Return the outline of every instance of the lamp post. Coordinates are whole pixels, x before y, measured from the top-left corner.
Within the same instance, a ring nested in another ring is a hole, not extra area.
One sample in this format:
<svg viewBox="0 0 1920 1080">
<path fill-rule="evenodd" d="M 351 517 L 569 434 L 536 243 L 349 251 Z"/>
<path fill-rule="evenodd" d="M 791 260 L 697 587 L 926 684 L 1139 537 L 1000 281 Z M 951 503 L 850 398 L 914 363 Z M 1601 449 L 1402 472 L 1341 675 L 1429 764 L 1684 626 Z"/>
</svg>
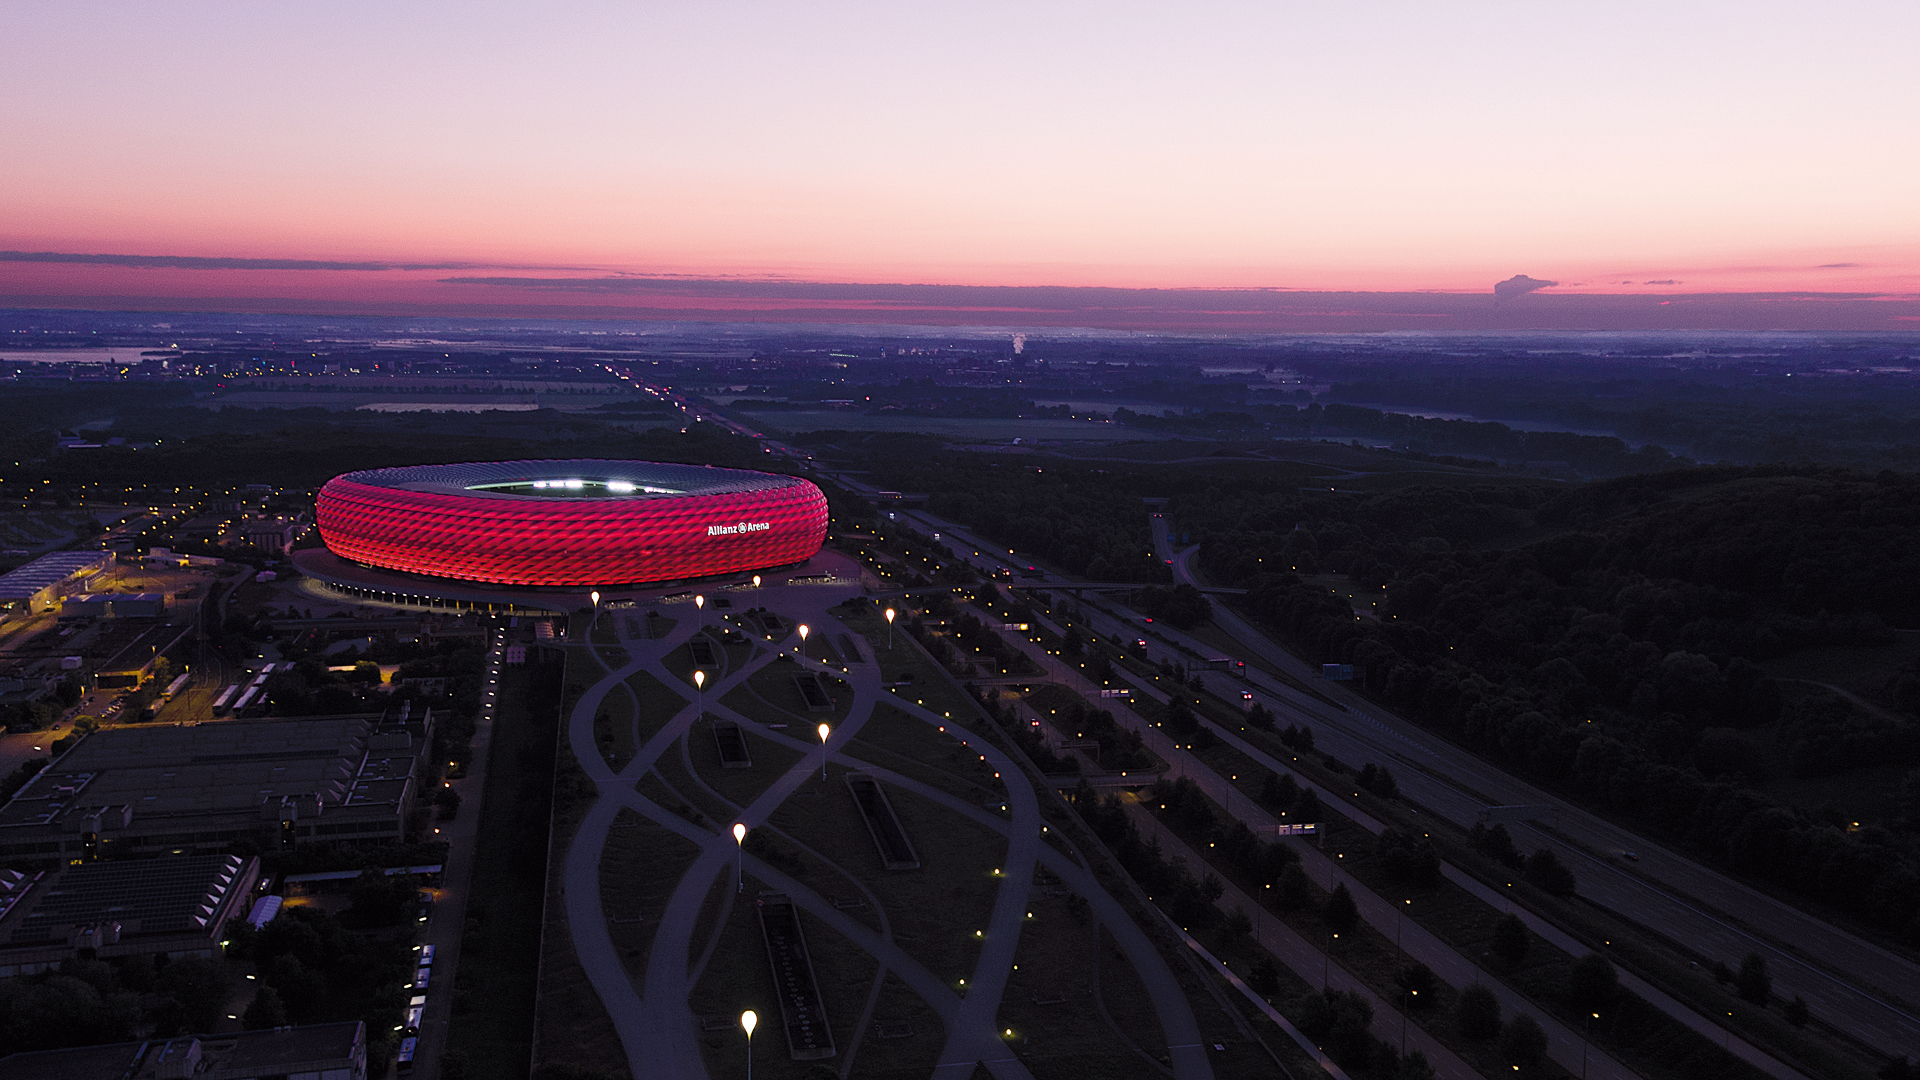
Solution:
<svg viewBox="0 0 1920 1080">
<path fill-rule="evenodd" d="M 751 1043 L 752 1035 L 758 1019 L 756 1013 L 751 1010 L 746 1010 L 741 1014 L 740 1023 L 746 1034 L 747 1040 L 747 1080 L 751 1079 Z"/>
<path fill-rule="evenodd" d="M 1588 1048 L 1590 1043 L 1591 1021 L 1600 1015 L 1596 1012 L 1591 1012 L 1585 1021 L 1585 1028 L 1583 1036 L 1582 1070 L 1581 1075 L 1582 1080 L 1586 1080 L 1587 1074 Z"/>
<path fill-rule="evenodd" d="M 797 629 L 801 642 L 800 653 L 804 659 L 807 655 L 805 650 L 806 642 L 810 628 L 805 624 L 799 624 Z"/>
<path fill-rule="evenodd" d="M 697 713 L 696 720 L 704 716 L 704 701 L 703 692 L 705 677 L 704 671 L 696 670 L 693 674 L 693 679 L 696 685 L 697 695 Z"/>
<path fill-rule="evenodd" d="M 594 628 L 597 624 L 597 607 L 601 595 L 598 590 L 594 590 L 589 593 L 592 606 L 592 614 L 590 618 L 589 631 L 589 644 L 591 644 L 591 635 Z"/>
<path fill-rule="evenodd" d="M 884 615 L 889 627 L 889 650 L 893 650 L 893 625 L 896 615 L 896 611 L 890 607 L 885 610 Z"/>
<path fill-rule="evenodd" d="M 736 872 L 737 892 L 744 893 L 743 864 L 743 853 L 744 837 L 748 831 L 744 823 L 735 823 L 732 828 L 732 834 L 736 840 L 737 848 L 737 868 Z"/>
<path fill-rule="evenodd" d="M 1337 942 L 1339 934 L 1333 933 L 1327 948 L 1323 955 L 1323 995 L 1330 993 L 1330 957 L 1334 942 Z"/>
<path fill-rule="evenodd" d="M 827 778 L 827 753 L 826 746 L 831 730 L 828 724 L 824 723 L 819 724 L 817 729 L 822 745 L 822 779 L 824 784 Z"/>
<path fill-rule="evenodd" d="M 1403 906 L 1396 910 L 1396 963 L 1404 963 L 1404 951 L 1402 945 L 1402 933 L 1404 912 L 1411 903 L 1411 899 L 1403 899 Z M 1407 1032 L 1407 1025 L 1409 1021 L 1410 999 L 1416 992 L 1409 989 L 1409 994 L 1402 999 L 1402 1027 L 1400 1052 L 1404 1057 Z"/>
</svg>

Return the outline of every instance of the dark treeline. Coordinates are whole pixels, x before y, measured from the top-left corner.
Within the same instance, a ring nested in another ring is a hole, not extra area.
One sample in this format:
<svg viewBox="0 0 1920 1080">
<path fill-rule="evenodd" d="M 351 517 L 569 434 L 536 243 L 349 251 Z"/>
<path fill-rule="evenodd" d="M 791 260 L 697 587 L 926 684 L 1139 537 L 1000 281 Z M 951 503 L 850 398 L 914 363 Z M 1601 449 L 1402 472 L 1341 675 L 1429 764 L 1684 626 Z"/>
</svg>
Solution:
<svg viewBox="0 0 1920 1080">
<path fill-rule="evenodd" d="M 1141 499 L 1143 492 L 1136 477 L 1048 459 L 1036 467 L 1013 460 L 998 461 L 943 450 L 939 440 L 923 436 L 822 431 L 794 440 L 819 452 L 860 462 L 866 467 L 868 482 L 886 490 L 931 493 L 930 511 L 966 525 L 1028 557 L 1036 557 L 1089 579 L 1150 583 L 1170 580 L 1168 569 L 1153 555 L 1150 530 Z"/>
<path fill-rule="evenodd" d="M 1920 766 L 1920 671 L 1892 675 L 1884 695 L 1904 712 L 1869 711 L 1770 679 L 1761 664 L 1798 648 L 1884 644 L 1920 611 L 1920 477 L 1781 467 L 1688 469 L 1567 488 L 1412 489 L 1365 497 L 1219 485 L 1176 496 L 1172 510 L 1194 532 L 1210 574 L 1253 589 L 1244 604 L 1310 655 L 1359 665 L 1366 690 L 1394 708 L 1524 775 L 1556 786 L 1721 865 L 1920 939 L 1916 833 L 1920 773 L 1909 773 L 1904 806 L 1884 821 L 1854 829 L 1834 811 L 1809 813 L 1777 803 L 1756 789 L 1769 773 L 1819 777 L 1869 765 Z M 1304 576 L 1333 572 L 1382 597 L 1378 618 L 1358 616 L 1347 598 Z"/>
<path fill-rule="evenodd" d="M 1303 406 L 1254 404 L 1237 411 L 1152 415 L 1117 409 L 1114 421 L 1143 429 L 1204 436 L 1383 441 L 1412 454 L 1572 471 L 1587 476 L 1619 476 L 1693 464 L 1650 442 L 1636 450 L 1620 438 L 1560 431 L 1523 431 L 1498 422 L 1428 418 L 1351 405 L 1318 403 Z"/>
</svg>

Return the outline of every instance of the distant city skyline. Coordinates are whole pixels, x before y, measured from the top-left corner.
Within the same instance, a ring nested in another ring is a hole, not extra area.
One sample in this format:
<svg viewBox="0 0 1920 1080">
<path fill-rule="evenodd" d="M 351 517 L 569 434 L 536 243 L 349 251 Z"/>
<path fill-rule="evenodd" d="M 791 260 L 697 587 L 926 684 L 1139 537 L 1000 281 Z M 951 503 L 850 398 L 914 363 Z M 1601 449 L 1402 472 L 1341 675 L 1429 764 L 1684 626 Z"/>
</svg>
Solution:
<svg viewBox="0 0 1920 1080">
<path fill-rule="evenodd" d="M 957 13 L 873 5 L 587 5 L 535 16 L 513 5 L 270 9 L 207 3 L 159 8 L 7 4 L 12 33 L 0 48 L 13 88 L 0 112 L 0 305 L 17 306 L 722 317 L 926 317 L 1011 325 L 1074 325 L 1070 309 L 1025 310 L 1037 294 L 922 296 L 781 294 L 792 282 L 1077 289 L 1224 289 L 1376 296 L 1352 308 L 1210 312 L 1143 294 L 1086 324 L 1248 329 L 1402 326 L 1781 327 L 1920 328 L 1920 201 L 1911 196 L 1920 156 L 1911 109 L 1920 81 L 1903 50 L 1920 36 L 1920 8 L 1884 2 L 1825 7 L 1617 4 L 1573 10 L 1496 3 L 1446 10 L 1388 3 L 1322 9 L 1234 3 L 1191 8 L 985 5 Z M 1542 285 L 1519 304 L 1491 306 L 1494 284 L 1522 276 Z M 1687 318 L 1631 298 L 1809 294 L 1682 302 Z M 1397 294 L 1460 294 L 1440 311 L 1406 311 Z M 721 281 L 675 292 L 633 277 Z"/>
</svg>

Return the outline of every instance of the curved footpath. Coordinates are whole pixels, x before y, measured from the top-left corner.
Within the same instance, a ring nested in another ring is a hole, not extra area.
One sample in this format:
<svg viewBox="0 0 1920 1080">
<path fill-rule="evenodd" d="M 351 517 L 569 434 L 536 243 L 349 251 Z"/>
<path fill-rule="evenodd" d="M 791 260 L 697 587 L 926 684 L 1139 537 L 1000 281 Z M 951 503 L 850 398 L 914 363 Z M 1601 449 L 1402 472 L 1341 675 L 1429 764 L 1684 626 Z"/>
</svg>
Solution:
<svg viewBox="0 0 1920 1080">
<path fill-rule="evenodd" d="M 729 833 L 698 827 L 637 793 L 635 783 L 692 728 L 695 698 L 663 665 L 662 660 L 701 629 L 698 617 L 688 617 L 659 639 L 621 639 L 631 660 L 604 673 L 581 697 L 568 722 L 569 745 L 600 792 L 568 844 L 563 882 L 567 915 L 579 961 L 614 1022 L 635 1075 L 705 1076 L 706 1069 L 688 1002 L 691 938 L 701 905 L 739 853 Z M 1026 775 L 998 748 L 952 721 L 884 692 L 876 664 L 851 664 L 847 672 L 809 659 L 802 663 L 844 678 L 854 689 L 856 702 L 827 745 L 831 758 L 917 792 L 1008 837 L 1009 849 L 984 944 L 963 997 L 882 934 L 838 910 L 812 889 L 750 856 L 744 860 L 755 877 L 789 894 L 795 904 L 876 957 L 934 1009 L 948 1032 L 934 1076 L 963 1080 L 981 1063 L 999 1080 L 1031 1080 L 1029 1072 L 998 1035 L 995 1020 L 1018 943 L 1035 865 L 1046 865 L 1086 898 L 1140 974 L 1167 1035 L 1174 1074 L 1181 1080 L 1212 1080 L 1190 1005 L 1157 950 L 1087 870 L 1041 838 L 1038 803 L 1031 783 L 1008 784 L 1010 820 L 855 758 L 843 750 L 882 701 L 927 724 L 945 727 L 1009 777 Z M 644 993 L 633 986 L 612 944 L 601 902 L 598 866 L 609 828 L 624 807 L 700 846 L 700 855 L 680 881 L 662 914 L 646 971 Z M 593 720 L 606 694 L 643 670 L 690 700 L 616 775 L 595 744 Z M 767 651 L 706 689 L 707 711 L 741 723 L 759 736 L 802 750 L 801 760 L 737 815 L 750 825 L 763 820 L 811 774 L 810 744 L 742 716 L 716 703 L 776 654 Z M 805 607 L 805 617 L 823 630 L 840 628 L 822 609 L 822 592 L 768 588 L 758 597 L 777 610 Z"/>
</svg>

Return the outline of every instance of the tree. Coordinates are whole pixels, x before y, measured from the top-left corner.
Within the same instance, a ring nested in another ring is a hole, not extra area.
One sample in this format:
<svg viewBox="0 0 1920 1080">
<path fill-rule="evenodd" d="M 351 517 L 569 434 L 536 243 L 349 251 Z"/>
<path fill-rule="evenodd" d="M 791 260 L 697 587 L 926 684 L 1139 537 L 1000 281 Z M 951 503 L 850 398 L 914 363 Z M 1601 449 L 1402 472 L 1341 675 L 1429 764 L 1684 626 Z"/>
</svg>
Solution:
<svg viewBox="0 0 1920 1080">
<path fill-rule="evenodd" d="M 1330 994 L 1312 993 L 1302 1003 L 1299 1024 L 1301 1030 L 1323 1043 L 1336 1058 L 1352 1061 L 1362 1059 L 1371 1049 L 1370 1025 L 1373 1015 L 1372 1005 L 1360 994 L 1335 991 Z"/>
<path fill-rule="evenodd" d="M 1441 860 L 1429 839 L 1409 829 L 1395 827 L 1387 830 L 1376 840 L 1377 848 L 1383 855 L 1385 869 L 1394 879 L 1408 884 L 1431 887 L 1439 884 L 1441 879 Z"/>
<path fill-rule="evenodd" d="M 1576 883 L 1573 873 L 1562 864 L 1551 850 L 1542 848 L 1526 861 L 1525 877 L 1530 883 L 1555 896 L 1570 897 L 1575 893 Z"/>
<path fill-rule="evenodd" d="M 1495 1037 L 1501 1030 L 1500 1008 L 1496 997 L 1488 987 L 1478 983 L 1473 983 L 1462 989 L 1455 1006 L 1455 1023 L 1462 1035 L 1470 1039 L 1483 1040 Z"/>
<path fill-rule="evenodd" d="M 261 987 L 243 1014 L 243 1025 L 248 1030 L 265 1030 L 286 1026 L 289 1021 L 284 1004 L 278 992 L 270 984 Z"/>
<path fill-rule="evenodd" d="M 1299 787 L 1291 774 L 1282 773 L 1277 775 L 1269 773 L 1263 782 L 1260 797 L 1261 802 L 1285 811 L 1291 809 L 1299 797 Z"/>
<path fill-rule="evenodd" d="M 1399 1058 L 1392 1074 L 1392 1080 L 1435 1080 L 1436 1074 L 1430 1062 L 1422 1051 L 1414 1050 Z"/>
<path fill-rule="evenodd" d="M 1345 883 L 1339 883 L 1329 896 L 1322 910 L 1322 920 L 1336 933 L 1349 933 L 1357 922 L 1358 916 L 1357 906 Z"/>
<path fill-rule="evenodd" d="M 1276 992 L 1279 987 L 1279 975 L 1270 958 L 1262 957 L 1253 966 L 1247 979 L 1247 985 L 1258 994 L 1265 996 Z"/>
<path fill-rule="evenodd" d="M 1272 713 L 1262 704 L 1257 702 L 1248 710 L 1247 721 L 1249 726 L 1262 731 L 1271 731 L 1275 723 L 1275 719 Z"/>
<path fill-rule="evenodd" d="M 1281 873 L 1277 890 L 1277 901 L 1282 910 L 1296 910 L 1306 905 L 1311 896 L 1309 879 L 1303 869 L 1297 862 L 1290 865 Z"/>
<path fill-rule="evenodd" d="M 1784 1015 L 1787 1020 L 1796 1027 L 1804 1027 L 1810 1019 L 1808 1006 L 1801 996 L 1797 995 L 1784 1007 Z"/>
<path fill-rule="evenodd" d="M 1289 814 L 1290 820 L 1296 824 L 1318 823 L 1324 820 L 1324 810 L 1316 792 L 1311 786 L 1302 789 Z"/>
<path fill-rule="evenodd" d="M 1573 1008 L 1582 1014 L 1605 1011 L 1610 1007 L 1618 990 L 1618 975 L 1611 964 L 1597 954 L 1590 953 L 1574 963 L 1568 977 L 1568 999 Z"/>
<path fill-rule="evenodd" d="M 1427 995 L 1428 1002 L 1432 1002 L 1432 996 L 1437 984 L 1437 979 L 1433 971 L 1424 963 L 1416 961 L 1403 968 L 1395 977 L 1396 985 L 1414 999 L 1409 1004 L 1420 1005 L 1419 995 Z"/>
<path fill-rule="evenodd" d="M 1734 981 L 1737 993 L 1744 1000 L 1757 1005 L 1767 1005 L 1771 995 L 1771 981 L 1765 959 L 1756 953 L 1749 953 L 1742 961 Z"/>
<path fill-rule="evenodd" d="M 1502 917 L 1495 924 L 1491 950 L 1496 960 L 1503 966 L 1509 969 L 1517 967 L 1525 960 L 1530 947 L 1530 935 L 1523 921 L 1510 912 Z"/>
<path fill-rule="evenodd" d="M 1469 834 L 1469 840 L 1474 849 L 1512 869 L 1522 869 L 1527 861 L 1518 851 L 1503 823 L 1489 827 L 1483 824 L 1475 824 Z"/>
<path fill-rule="evenodd" d="M 1399 795 L 1397 783 L 1387 766 L 1368 763 L 1363 766 L 1356 780 L 1361 787 L 1384 799 L 1396 799 Z"/>
<path fill-rule="evenodd" d="M 170 961 L 158 975 L 157 986 L 159 993 L 173 1007 L 167 1011 L 180 1025 L 177 1031 L 207 1032 L 213 1030 L 224 1010 L 229 986 L 227 971 L 223 963 L 210 959 L 189 957 Z"/>
<path fill-rule="evenodd" d="M 359 874 L 351 890 L 352 902 L 349 912 L 352 922 L 362 926 L 390 926 L 401 922 L 407 915 L 417 895 L 417 881 L 410 875 L 388 875 L 379 870 L 370 868 Z"/>
<path fill-rule="evenodd" d="M 1228 912 L 1225 922 L 1225 928 L 1228 933 L 1236 937 L 1243 937 L 1249 935 L 1253 932 L 1253 922 L 1242 908 L 1236 906 Z"/>
<path fill-rule="evenodd" d="M 1527 1013 L 1518 1013 L 1509 1021 L 1500 1037 L 1499 1046 L 1502 1059 L 1510 1065 L 1517 1066 L 1523 1073 L 1531 1071 L 1540 1065 L 1546 1052 L 1548 1043 L 1547 1036 L 1539 1024 Z"/>
<path fill-rule="evenodd" d="M 1169 734 L 1177 738 L 1189 737 L 1200 728 L 1200 724 L 1186 699 L 1182 695 L 1174 694 L 1165 705 L 1164 724 Z"/>
</svg>

